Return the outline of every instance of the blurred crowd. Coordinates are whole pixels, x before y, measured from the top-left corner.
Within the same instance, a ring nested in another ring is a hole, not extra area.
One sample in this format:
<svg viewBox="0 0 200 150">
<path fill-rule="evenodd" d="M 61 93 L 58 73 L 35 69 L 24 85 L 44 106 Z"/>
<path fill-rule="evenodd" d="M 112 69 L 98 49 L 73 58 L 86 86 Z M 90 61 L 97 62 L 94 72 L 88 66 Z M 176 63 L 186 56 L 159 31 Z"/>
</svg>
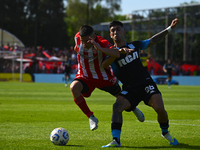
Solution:
<svg viewBox="0 0 200 150">
<path fill-rule="evenodd" d="M 18 60 L 16 59 L 20 57 L 20 55 L 16 56 L 11 55 L 13 54 L 5 53 L 2 52 L 15 52 L 22 51 L 23 53 L 23 72 L 26 73 L 63 73 L 65 69 L 63 65 L 62 64 L 63 61 L 65 61 L 65 55 L 72 63 L 71 68 L 72 66 L 72 73 L 76 72 L 77 66 L 77 56 L 73 49 L 73 46 L 72 46 L 68 48 L 64 48 L 62 49 L 54 47 L 52 48 L 46 48 L 41 46 L 35 47 L 18 47 L 15 43 L 13 47 L 8 45 L 1 47 L 0 48 L 0 64 L 1 64 L 0 68 L 0 72 L 8 73 L 9 72 L 19 72 L 19 69 L 20 61 L 16 61 Z"/>
<path fill-rule="evenodd" d="M 200 66 L 199 66 L 192 64 L 188 64 L 184 63 L 182 64 L 178 62 L 172 62 L 173 66 L 172 75 L 181 76 L 193 76 L 200 75 Z M 147 69 L 148 67 L 148 72 L 152 75 L 163 75 L 167 74 L 163 71 L 164 62 L 159 62 L 159 63 L 155 61 L 151 58 L 150 60 L 149 58 Z"/>
<path fill-rule="evenodd" d="M 31 73 L 29 74 L 38 73 L 64 73 L 65 68 L 62 64 L 63 61 L 65 61 L 65 55 L 72 63 L 71 68 L 71 73 L 76 73 L 78 65 L 77 64 L 77 55 L 74 51 L 72 46 L 68 48 L 64 48 L 62 49 L 54 47 L 52 48 L 46 48 L 41 46 L 33 47 L 19 47 L 16 43 L 12 46 L 6 45 L 7 46 L 0 47 L 0 72 L 8 73 L 11 72 L 20 72 L 20 61 L 16 61 L 18 56 L 14 58 L 10 57 L 4 57 L 9 55 L 12 56 L 11 54 L 3 53 L 4 52 L 13 52 L 22 51 L 23 53 L 23 73 Z M 200 66 L 188 64 L 182 64 L 174 62 L 173 61 L 174 66 L 173 75 L 200 75 Z M 161 63 L 156 62 L 153 58 L 149 58 L 147 64 L 147 68 L 150 74 L 153 75 L 164 75 L 163 68 L 163 64 Z"/>
</svg>

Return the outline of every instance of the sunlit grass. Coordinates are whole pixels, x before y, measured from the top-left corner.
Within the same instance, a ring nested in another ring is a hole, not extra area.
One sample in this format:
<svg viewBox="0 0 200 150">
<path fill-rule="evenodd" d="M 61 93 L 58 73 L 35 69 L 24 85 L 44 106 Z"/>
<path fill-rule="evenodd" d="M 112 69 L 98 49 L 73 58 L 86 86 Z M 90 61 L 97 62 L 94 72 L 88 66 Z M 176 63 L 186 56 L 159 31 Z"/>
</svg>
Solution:
<svg viewBox="0 0 200 150">
<path fill-rule="evenodd" d="M 112 112 L 112 104 L 116 101 L 114 97 L 98 89 L 94 91 L 91 97 L 86 99 L 89 106 L 99 120 L 99 126 L 98 130 L 90 131 L 88 119 L 74 103 L 69 87 L 66 88 L 63 84 L 33 83 L 3 82 L 0 82 L 0 150 L 32 150 L 39 149 L 37 150 L 69 149 L 80 150 L 78 149 L 91 150 L 102 149 L 101 146 L 109 143 L 112 139 L 110 127 Z M 140 150 L 145 149 L 182 149 L 187 150 L 196 149 L 200 149 L 200 91 L 200 86 L 172 86 L 170 90 L 166 85 L 160 85 L 159 88 L 162 93 L 166 109 L 168 113 L 170 121 L 170 133 L 179 140 L 180 145 L 176 146 L 170 146 L 161 136 L 159 125 L 156 120 L 156 114 L 153 109 L 145 105 L 142 101 L 138 107 L 143 111 L 146 120 L 142 123 L 137 120 L 133 113 L 125 112 L 123 114 L 124 121 L 123 124 L 121 138 L 122 147 L 119 149 L 136 149 Z M 58 127 L 63 127 L 69 132 L 70 140 L 66 146 L 55 146 L 50 142 L 49 137 L 52 130 Z M 115 150 L 120 148 L 111 148 Z"/>
</svg>

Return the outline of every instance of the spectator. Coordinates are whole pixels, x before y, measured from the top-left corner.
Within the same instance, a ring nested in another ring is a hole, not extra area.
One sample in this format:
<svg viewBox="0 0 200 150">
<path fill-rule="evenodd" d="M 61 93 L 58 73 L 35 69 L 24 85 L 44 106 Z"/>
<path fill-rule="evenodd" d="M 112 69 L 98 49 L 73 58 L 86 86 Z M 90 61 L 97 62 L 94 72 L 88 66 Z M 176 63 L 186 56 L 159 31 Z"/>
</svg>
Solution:
<svg viewBox="0 0 200 150">
<path fill-rule="evenodd" d="M 64 73 L 65 73 L 64 81 L 65 79 L 65 86 L 67 87 L 70 77 L 71 71 L 71 67 L 73 63 L 67 55 L 66 54 L 65 59 L 62 63 L 62 67 L 63 65 L 65 69 Z"/>
<path fill-rule="evenodd" d="M 167 63 L 165 63 L 163 67 L 163 71 L 167 74 L 167 79 L 168 87 L 170 88 L 171 81 L 172 77 L 172 70 L 174 70 L 174 65 L 172 64 L 170 58 L 169 60 L 168 58 Z"/>
</svg>

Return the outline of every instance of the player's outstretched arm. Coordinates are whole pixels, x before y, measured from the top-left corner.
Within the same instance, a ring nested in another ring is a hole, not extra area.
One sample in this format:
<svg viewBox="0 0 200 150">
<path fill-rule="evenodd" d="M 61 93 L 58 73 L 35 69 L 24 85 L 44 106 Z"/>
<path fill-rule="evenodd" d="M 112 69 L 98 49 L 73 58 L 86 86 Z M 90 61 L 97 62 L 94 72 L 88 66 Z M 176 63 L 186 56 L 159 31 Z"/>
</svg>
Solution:
<svg viewBox="0 0 200 150">
<path fill-rule="evenodd" d="M 90 40 L 87 41 L 90 42 L 94 45 L 95 49 L 104 53 L 112 57 L 118 58 L 120 55 L 120 53 L 117 48 L 114 47 L 110 48 L 104 48 L 99 45 L 95 40 L 90 37 Z"/>
<path fill-rule="evenodd" d="M 104 67 L 102 68 L 105 68 L 112 64 L 113 62 L 116 58 L 117 57 L 112 57 L 110 56 L 105 59 L 103 61 L 101 65 Z M 136 51 L 133 49 L 126 48 L 122 48 L 120 49 L 116 49 L 118 50 L 120 54 L 127 54 L 127 55 L 133 51 Z"/>
<path fill-rule="evenodd" d="M 150 41 L 149 45 L 147 46 L 149 47 L 156 44 L 162 40 L 170 31 L 172 29 L 174 29 L 179 22 L 180 21 L 176 18 L 177 19 L 172 20 L 171 25 L 167 28 L 153 36 L 149 39 Z"/>
</svg>

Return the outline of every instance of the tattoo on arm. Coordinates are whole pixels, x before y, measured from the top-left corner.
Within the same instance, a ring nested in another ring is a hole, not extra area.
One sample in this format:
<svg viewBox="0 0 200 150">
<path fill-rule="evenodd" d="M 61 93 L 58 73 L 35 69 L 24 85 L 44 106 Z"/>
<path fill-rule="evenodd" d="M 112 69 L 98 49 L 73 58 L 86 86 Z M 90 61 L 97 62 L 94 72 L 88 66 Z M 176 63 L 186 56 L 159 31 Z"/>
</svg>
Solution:
<svg viewBox="0 0 200 150">
<path fill-rule="evenodd" d="M 153 36 L 149 39 L 150 41 L 150 43 L 148 47 L 149 47 L 156 44 L 162 40 L 168 33 L 168 32 L 166 29 L 162 31 Z"/>
</svg>

